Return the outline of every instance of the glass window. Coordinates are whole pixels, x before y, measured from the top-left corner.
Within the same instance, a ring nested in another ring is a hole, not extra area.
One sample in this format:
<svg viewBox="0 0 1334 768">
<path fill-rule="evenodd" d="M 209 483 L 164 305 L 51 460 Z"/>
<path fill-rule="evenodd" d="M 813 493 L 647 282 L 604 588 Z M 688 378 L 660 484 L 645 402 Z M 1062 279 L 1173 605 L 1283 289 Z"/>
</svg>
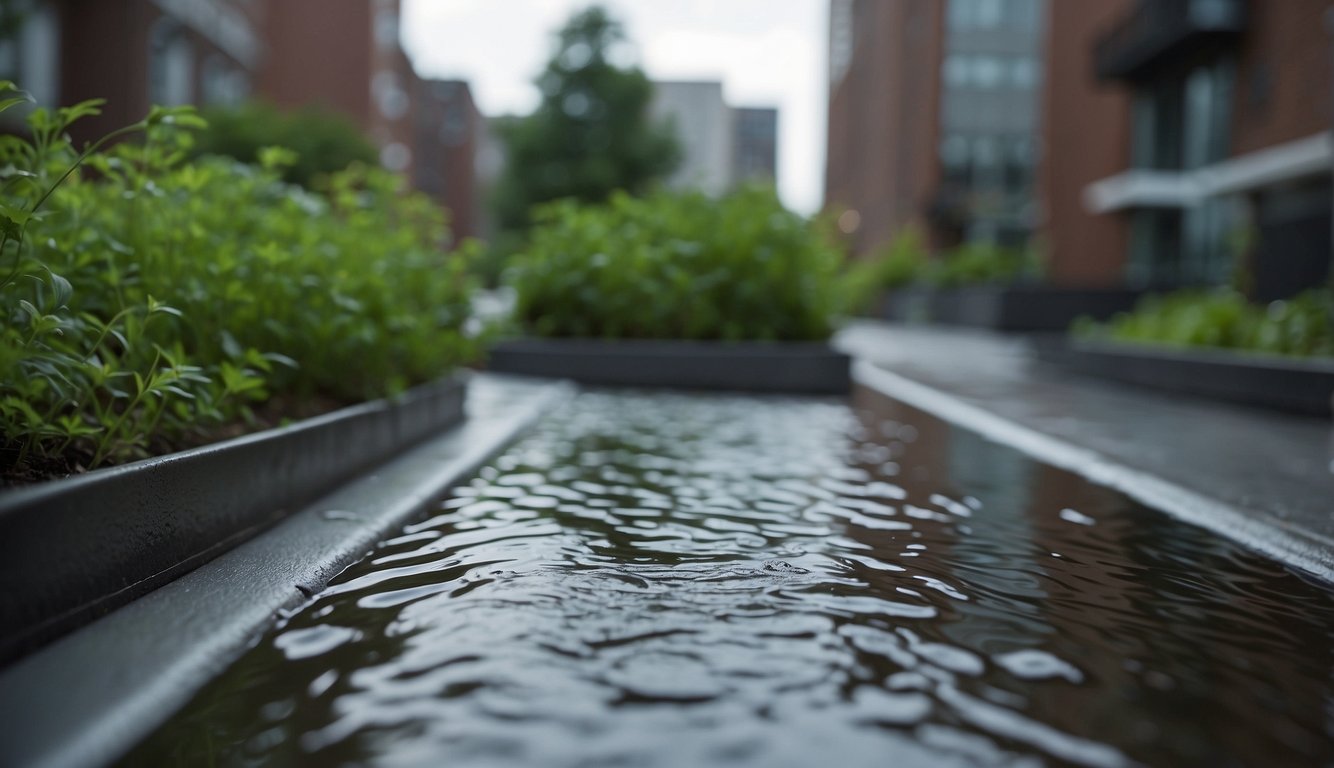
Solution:
<svg viewBox="0 0 1334 768">
<path fill-rule="evenodd" d="M 974 10 L 978 0 L 949 0 L 949 25 L 952 27 L 965 27 L 974 25 L 973 19 L 975 15 Z"/>
<path fill-rule="evenodd" d="M 1003 75 L 1003 68 L 999 59 L 992 56 L 977 56 L 972 58 L 972 82 L 976 87 L 988 89 L 995 88 L 1000 85 Z"/>
<path fill-rule="evenodd" d="M 976 11 L 976 25 L 984 27 L 993 27 L 999 25 L 1003 16 L 1001 0 L 977 0 Z"/>
<path fill-rule="evenodd" d="M 155 23 L 150 34 L 149 93 L 150 103 L 170 106 L 194 103 L 194 53 L 193 46 L 181 27 L 173 20 L 163 17 Z"/>
<path fill-rule="evenodd" d="M 970 78 L 970 63 L 968 57 L 957 54 L 951 54 L 946 58 L 944 66 L 944 75 L 946 83 L 951 86 L 959 87 L 967 85 Z"/>
<path fill-rule="evenodd" d="M 1009 71 L 1009 81 L 1014 87 L 1022 89 L 1031 89 L 1037 86 L 1037 64 L 1033 59 L 1026 57 L 1016 57 L 1010 62 Z"/>
</svg>

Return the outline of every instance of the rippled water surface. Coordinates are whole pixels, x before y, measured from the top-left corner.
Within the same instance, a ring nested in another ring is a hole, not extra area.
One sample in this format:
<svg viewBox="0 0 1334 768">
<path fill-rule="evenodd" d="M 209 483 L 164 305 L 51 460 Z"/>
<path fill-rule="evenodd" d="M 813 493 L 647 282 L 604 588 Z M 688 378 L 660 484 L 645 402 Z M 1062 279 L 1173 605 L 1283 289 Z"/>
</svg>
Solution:
<svg viewBox="0 0 1334 768">
<path fill-rule="evenodd" d="M 128 764 L 852 766 L 924 765 L 1321 764 L 1334 759 L 1334 601 L 1328 592 L 1211 535 L 941 423 L 869 395 L 853 409 L 832 401 L 592 392 L 581 395 L 444 501 L 435 516 L 408 526 L 266 637 L 124 761 Z"/>
</svg>

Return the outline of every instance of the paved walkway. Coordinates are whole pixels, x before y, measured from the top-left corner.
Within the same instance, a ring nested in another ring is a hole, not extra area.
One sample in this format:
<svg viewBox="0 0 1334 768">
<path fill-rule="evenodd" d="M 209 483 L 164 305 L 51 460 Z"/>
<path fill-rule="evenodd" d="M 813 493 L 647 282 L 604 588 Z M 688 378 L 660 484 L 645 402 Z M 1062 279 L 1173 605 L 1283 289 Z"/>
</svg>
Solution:
<svg viewBox="0 0 1334 768">
<path fill-rule="evenodd" d="M 1329 419 L 1297 416 L 1179 396 L 1083 377 L 1037 361 L 1023 338 L 979 332 L 861 321 L 842 330 L 835 343 L 861 360 L 858 379 L 911 404 L 1119 489 L 1147 503 L 1223 533 L 1334 582 L 1334 429 Z"/>
</svg>

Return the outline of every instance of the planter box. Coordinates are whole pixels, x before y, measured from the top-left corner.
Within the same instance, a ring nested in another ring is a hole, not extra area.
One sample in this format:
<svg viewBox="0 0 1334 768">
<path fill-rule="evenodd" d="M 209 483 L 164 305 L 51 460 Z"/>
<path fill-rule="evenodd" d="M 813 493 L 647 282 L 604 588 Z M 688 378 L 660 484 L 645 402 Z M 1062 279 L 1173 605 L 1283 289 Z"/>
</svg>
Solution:
<svg viewBox="0 0 1334 768">
<path fill-rule="evenodd" d="M 847 395 L 850 390 L 850 358 L 822 343 L 719 342 L 660 340 L 525 339 L 499 343 L 490 350 L 489 368 L 495 372 L 568 379 L 584 384 L 665 388 L 738 390 L 755 392 Z"/>
<path fill-rule="evenodd" d="M 289 426 L 190 450 L 0 494 L 0 663 L 112 610 L 206 562 L 331 489 L 430 436 L 462 420 L 467 381 L 458 377 L 412 390 L 397 398 L 362 404 Z"/>
<path fill-rule="evenodd" d="M 1037 345 L 1039 357 L 1077 372 L 1110 380 L 1157 388 L 1167 391 L 1292 412 L 1324 416 L 1331 416 L 1331 398 L 1334 394 L 1334 361 L 1287 358 L 1226 351 L 1051 339 Z"/>
<path fill-rule="evenodd" d="M 901 322 L 926 322 L 982 328 L 994 330 L 1032 332 L 1065 330 L 1076 318 L 1085 315 L 1102 320 L 1133 307 L 1142 292 L 1129 289 L 1071 289 L 1039 285 L 979 285 L 940 289 L 911 288 L 893 292 L 886 299 L 884 317 Z"/>
</svg>

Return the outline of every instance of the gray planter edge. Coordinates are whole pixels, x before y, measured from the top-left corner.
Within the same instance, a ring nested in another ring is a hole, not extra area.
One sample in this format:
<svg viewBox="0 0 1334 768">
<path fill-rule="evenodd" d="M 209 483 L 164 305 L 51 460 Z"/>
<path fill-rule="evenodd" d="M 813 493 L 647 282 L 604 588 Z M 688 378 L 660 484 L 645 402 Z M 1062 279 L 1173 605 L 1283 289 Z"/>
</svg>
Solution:
<svg viewBox="0 0 1334 768">
<path fill-rule="evenodd" d="M 1271 356 L 1234 351 L 1077 340 L 1060 337 L 1042 340 L 1036 347 L 1040 359 L 1082 374 L 1178 393 L 1315 416 L 1331 416 L 1334 393 L 1334 361 Z"/>
<path fill-rule="evenodd" d="M 99 766 L 115 762 L 168 718 L 284 615 L 323 590 L 331 579 L 409 521 L 430 511 L 452 485 L 463 481 L 540 419 L 574 394 L 574 388 L 558 383 L 535 383 L 484 374 L 477 377 L 489 397 L 472 399 L 467 420 L 321 497 L 267 531 L 139 599 L 29 655 L 0 672 L 0 718 L 5 724 L 6 738 L 0 740 L 0 765 Z"/>
<path fill-rule="evenodd" d="M 364 403 L 290 425 L 176 453 L 0 493 L 0 665 L 146 593 L 244 541 L 318 495 L 463 419 L 467 374 L 458 374 L 390 398 Z"/>
<path fill-rule="evenodd" d="M 767 393 L 846 395 L 851 389 L 850 357 L 824 342 L 801 342 L 561 339 L 524 338 L 499 342 L 489 350 L 488 368 L 499 373 L 566 379 L 590 385 L 680 389 L 730 390 Z"/>
</svg>

